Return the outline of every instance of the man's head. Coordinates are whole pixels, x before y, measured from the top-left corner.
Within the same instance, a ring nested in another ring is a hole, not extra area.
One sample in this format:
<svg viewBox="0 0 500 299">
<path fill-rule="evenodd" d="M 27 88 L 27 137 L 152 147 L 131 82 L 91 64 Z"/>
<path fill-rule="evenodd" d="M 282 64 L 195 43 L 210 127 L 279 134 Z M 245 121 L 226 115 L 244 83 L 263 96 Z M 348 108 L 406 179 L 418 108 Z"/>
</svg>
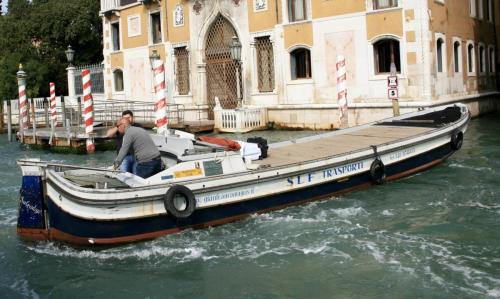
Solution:
<svg viewBox="0 0 500 299">
<path fill-rule="evenodd" d="M 133 123 L 133 112 L 130 110 L 126 110 L 122 112 L 122 117 L 127 118 L 130 120 L 130 123 Z"/>
<path fill-rule="evenodd" d="M 126 117 L 122 117 L 117 123 L 116 126 L 118 130 L 119 133 L 123 135 L 125 131 L 125 130 L 130 124 L 130 119 Z"/>
</svg>

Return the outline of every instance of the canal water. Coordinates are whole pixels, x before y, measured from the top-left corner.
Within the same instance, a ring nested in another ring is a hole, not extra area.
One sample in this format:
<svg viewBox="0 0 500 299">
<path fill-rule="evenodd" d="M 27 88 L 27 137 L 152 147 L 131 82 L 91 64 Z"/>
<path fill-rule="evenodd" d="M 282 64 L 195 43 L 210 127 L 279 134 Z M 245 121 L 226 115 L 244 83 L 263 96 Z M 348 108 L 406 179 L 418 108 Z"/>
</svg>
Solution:
<svg viewBox="0 0 500 299">
<path fill-rule="evenodd" d="M 422 173 L 387 184 L 325 200 L 261 215 L 255 215 L 245 220 L 210 229 L 185 232 L 131 245 L 99 249 L 77 248 L 62 244 L 46 242 L 38 243 L 20 241 L 15 234 L 19 188 L 21 174 L 15 159 L 33 157 L 64 163 L 68 162 L 90 166 L 109 166 L 116 153 L 109 151 L 91 155 L 68 155 L 29 150 L 14 143 L 8 143 L 6 135 L 0 135 L 0 298 L 67 298 L 71 297 L 86 298 L 100 297 L 121 298 L 383 298 L 500 298 L 500 114 L 492 114 L 471 121 L 462 149 L 442 164 Z M 274 141 L 314 132 L 285 132 L 253 132 Z"/>
</svg>

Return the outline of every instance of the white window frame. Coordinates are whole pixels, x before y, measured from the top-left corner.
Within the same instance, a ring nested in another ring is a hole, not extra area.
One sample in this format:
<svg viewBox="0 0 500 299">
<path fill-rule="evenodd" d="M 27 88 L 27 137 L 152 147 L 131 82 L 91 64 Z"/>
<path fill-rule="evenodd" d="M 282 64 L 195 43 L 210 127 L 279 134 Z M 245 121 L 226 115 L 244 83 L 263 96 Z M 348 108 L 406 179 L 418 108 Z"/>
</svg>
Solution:
<svg viewBox="0 0 500 299">
<path fill-rule="evenodd" d="M 252 73 L 252 93 L 254 94 L 273 95 L 277 94 L 277 78 L 278 80 L 277 74 L 276 67 L 279 58 L 277 56 L 276 44 L 275 40 L 274 31 L 261 31 L 263 32 L 251 33 L 250 35 L 251 39 L 251 43 L 250 43 L 253 60 L 253 65 L 254 69 Z M 273 47 L 273 57 L 275 66 L 274 77 L 274 88 L 272 92 L 260 92 L 258 88 L 258 77 L 257 62 L 258 64 L 257 56 L 257 52 L 255 46 L 255 39 L 261 37 L 265 37 L 268 36 Z M 290 76 L 291 78 L 291 73 Z"/>
<path fill-rule="evenodd" d="M 478 44 L 478 60 L 477 58 L 478 64 L 478 73 L 481 75 L 485 75 L 487 71 L 486 54 L 486 47 L 484 43 L 480 42 Z M 482 48 L 483 52 L 481 54 L 481 50 Z M 481 58 L 482 60 L 482 65 L 481 62 Z M 481 68 L 483 68 L 482 72 L 481 69 Z"/>
<path fill-rule="evenodd" d="M 435 33 L 435 44 L 434 42 L 435 48 L 434 47 L 435 51 L 436 73 L 438 74 L 446 74 L 447 72 L 447 54 L 446 37 L 444 34 L 440 33 Z M 438 54 L 438 50 L 437 43 L 440 38 L 442 40 L 441 49 L 441 57 L 442 69 L 440 72 L 438 69 L 438 58 L 439 60 Z"/>
<path fill-rule="evenodd" d="M 470 40 L 468 40 L 466 45 L 467 65 L 467 75 L 470 76 L 475 76 L 476 74 L 476 57 L 475 53 L 476 51 L 474 43 L 474 41 Z M 470 59 L 469 58 L 469 46 L 472 45 L 472 51 Z M 472 71 L 469 71 L 469 65 L 472 65 Z"/>
<path fill-rule="evenodd" d="M 125 76 L 122 68 L 119 67 L 112 69 L 112 73 L 111 71 L 112 77 L 112 89 L 114 94 L 124 94 L 125 90 Z M 115 72 L 119 70 L 122 74 L 122 78 L 123 90 L 120 91 L 116 90 L 116 86 L 115 82 L 116 80 L 115 76 Z"/>
<path fill-rule="evenodd" d="M 304 0 L 305 4 L 306 14 L 306 19 L 304 20 L 294 21 L 290 21 L 290 17 L 288 4 L 290 0 L 284 0 L 286 1 L 282 1 L 282 9 L 285 13 L 284 14 L 284 20 L 283 24 L 297 24 L 306 22 L 310 22 L 312 18 L 312 5 L 311 0 Z"/>
<path fill-rule="evenodd" d="M 493 23 L 494 13 L 493 8 L 494 10 L 493 4 L 493 0 L 487 0 L 488 12 L 487 20 L 492 23 Z"/>
<path fill-rule="evenodd" d="M 288 74 L 290 81 L 294 81 L 298 82 L 305 81 L 312 81 L 313 79 L 313 70 L 312 61 L 313 63 L 312 50 L 313 48 L 307 45 L 305 45 L 299 44 L 301 45 L 296 45 L 288 49 L 288 57 L 289 65 L 288 70 L 289 68 Z M 292 70 L 292 52 L 299 49 L 304 49 L 308 51 L 309 53 L 309 67 L 310 77 L 302 77 L 298 78 L 296 72 L 296 65 L 294 70 L 295 74 L 295 78 L 294 78 Z"/>
<path fill-rule="evenodd" d="M 478 14 L 477 14 L 479 19 L 482 20 L 484 19 L 484 10 L 483 1 L 485 0 L 478 0 Z"/>
<path fill-rule="evenodd" d="M 495 48 L 493 45 L 489 45 L 488 48 L 488 54 L 487 52 L 488 60 L 488 71 L 491 76 L 495 76 L 496 68 L 496 58 Z M 492 53 L 492 56 L 489 54 Z"/>
<path fill-rule="evenodd" d="M 369 67 L 368 65 L 370 75 L 369 80 L 386 80 L 389 73 L 377 73 L 376 70 L 374 52 L 374 44 L 381 40 L 386 39 L 391 39 L 399 41 L 400 61 L 400 72 L 397 74 L 400 79 L 407 77 L 406 69 L 407 59 L 406 61 L 407 56 L 402 54 L 406 52 L 405 43 L 403 43 L 403 39 L 396 35 L 389 34 L 380 35 L 375 37 L 368 41 L 368 51 L 370 54 L 368 55 L 369 59 L 368 61 Z"/>
<path fill-rule="evenodd" d="M 463 68 L 462 45 L 462 41 L 461 39 L 457 37 L 453 37 L 452 39 L 453 59 L 453 73 L 458 74 L 464 73 L 463 72 Z M 458 56 L 456 60 L 455 58 L 455 44 L 457 41 L 459 45 L 458 48 Z M 455 71 L 455 61 L 458 60 L 458 71 Z"/>
<path fill-rule="evenodd" d="M 110 51 L 113 52 L 117 52 L 121 51 L 123 47 L 122 38 L 122 29 L 121 22 L 119 19 L 118 21 L 112 22 L 109 23 L 110 39 Z M 118 35 L 119 49 L 115 49 L 114 46 L 113 29 L 113 25 L 116 25 L 114 24 L 118 24 Z"/>
<path fill-rule="evenodd" d="M 384 11 L 388 10 L 397 9 L 401 7 L 401 0 L 397 0 L 396 2 L 396 6 L 395 7 L 391 7 L 385 8 L 375 9 L 375 0 L 369 0 L 368 3 L 368 9 L 371 11 Z"/>
<path fill-rule="evenodd" d="M 149 16 L 149 25 L 148 23 L 149 31 L 149 44 L 151 45 L 155 45 L 153 37 L 153 30 L 154 30 L 152 22 L 152 15 L 157 13 L 160 15 L 160 19 L 161 37 L 160 35 L 161 40 L 158 44 L 159 44 L 163 43 L 164 39 L 163 33 L 164 33 L 163 27 L 162 24 L 162 15 L 161 10 L 157 10 L 153 11 L 150 11 Z"/>
<path fill-rule="evenodd" d="M 469 12 L 471 17 L 476 17 L 477 15 L 477 13 L 476 0 L 469 0 Z"/>
</svg>

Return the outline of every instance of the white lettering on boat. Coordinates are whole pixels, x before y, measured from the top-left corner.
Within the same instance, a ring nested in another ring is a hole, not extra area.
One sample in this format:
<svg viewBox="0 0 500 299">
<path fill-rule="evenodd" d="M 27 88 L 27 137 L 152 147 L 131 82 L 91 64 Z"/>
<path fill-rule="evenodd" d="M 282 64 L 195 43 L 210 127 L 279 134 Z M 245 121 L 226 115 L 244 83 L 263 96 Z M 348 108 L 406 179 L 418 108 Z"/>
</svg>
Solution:
<svg viewBox="0 0 500 299">
<path fill-rule="evenodd" d="M 197 200 L 198 203 L 207 203 L 222 200 L 235 198 L 242 197 L 254 194 L 255 192 L 255 187 L 252 187 L 252 188 L 227 192 L 220 193 L 208 195 L 202 197 L 198 199 Z"/>
<path fill-rule="evenodd" d="M 390 160 L 394 160 L 399 159 L 403 157 L 407 156 L 413 153 L 415 153 L 416 150 L 415 147 L 410 147 L 412 148 L 409 148 L 396 152 L 390 154 L 389 157 Z"/>
<path fill-rule="evenodd" d="M 314 181 L 314 180 L 327 179 L 340 176 L 361 170 L 363 167 L 363 161 L 359 161 L 361 162 L 356 162 L 349 164 L 327 169 L 324 170 L 318 173 L 307 173 L 287 178 L 288 185 L 299 185 L 305 183 L 310 183 Z"/>
<path fill-rule="evenodd" d="M 24 197 L 21 197 L 21 201 L 22 205 L 26 207 L 29 211 L 30 210 L 36 214 L 42 214 L 42 210 L 37 208 L 36 207 L 32 205 L 28 202 L 24 200 Z"/>
</svg>

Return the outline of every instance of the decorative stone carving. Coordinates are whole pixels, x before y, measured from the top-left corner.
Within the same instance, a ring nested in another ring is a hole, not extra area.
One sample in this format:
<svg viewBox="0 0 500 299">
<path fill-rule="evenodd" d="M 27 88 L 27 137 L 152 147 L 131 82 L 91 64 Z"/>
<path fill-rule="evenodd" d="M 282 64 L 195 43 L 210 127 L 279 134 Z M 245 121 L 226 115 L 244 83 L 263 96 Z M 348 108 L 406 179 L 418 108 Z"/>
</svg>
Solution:
<svg viewBox="0 0 500 299">
<path fill-rule="evenodd" d="M 173 13 L 174 17 L 173 16 L 174 22 L 174 27 L 184 26 L 184 15 L 183 6 L 180 4 L 179 4 L 175 6 Z"/>
<path fill-rule="evenodd" d="M 202 5 L 200 1 L 198 0 L 196 0 L 193 6 L 193 9 L 198 16 L 202 8 Z"/>
<path fill-rule="evenodd" d="M 267 0 L 254 0 L 254 11 L 260 11 L 267 10 Z"/>
</svg>

